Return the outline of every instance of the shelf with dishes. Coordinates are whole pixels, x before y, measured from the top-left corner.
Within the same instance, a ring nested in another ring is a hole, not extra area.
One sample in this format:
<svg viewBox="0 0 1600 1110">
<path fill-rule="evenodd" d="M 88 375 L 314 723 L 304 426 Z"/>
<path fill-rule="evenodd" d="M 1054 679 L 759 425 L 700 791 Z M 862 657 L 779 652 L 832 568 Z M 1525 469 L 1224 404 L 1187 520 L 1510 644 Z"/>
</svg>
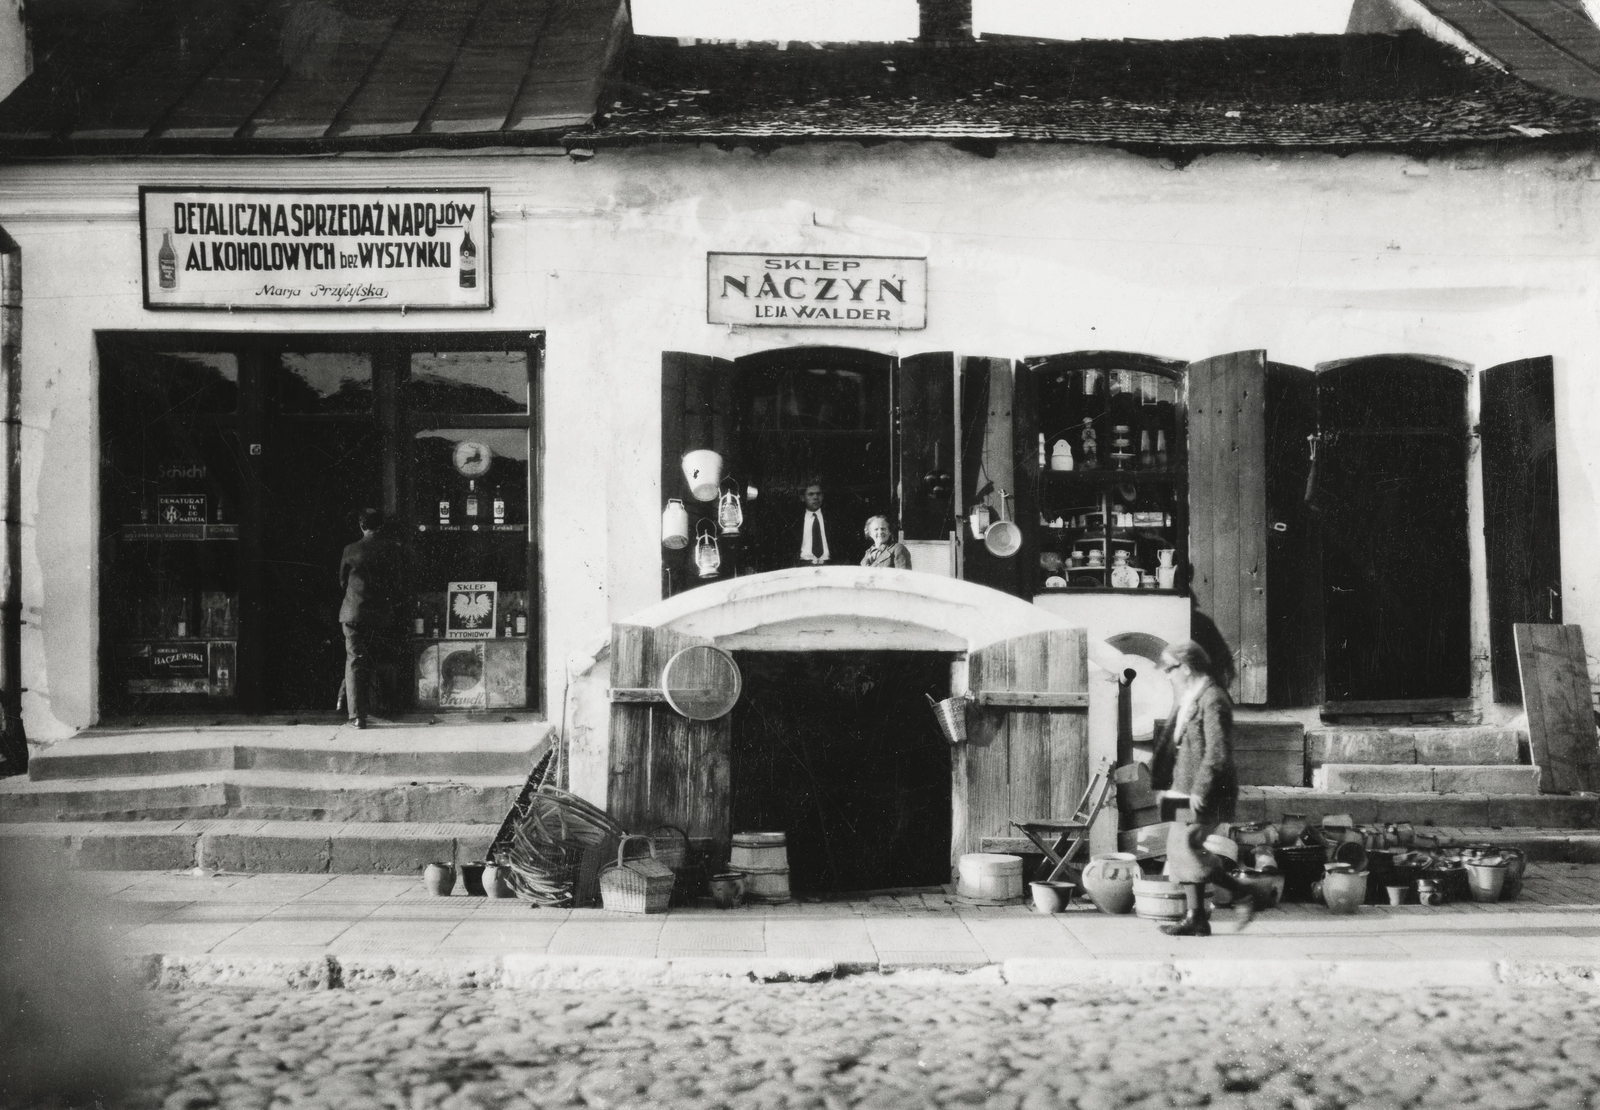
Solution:
<svg viewBox="0 0 1600 1110">
<path fill-rule="evenodd" d="M 1039 504 L 1037 585 L 1042 589 L 1181 590 L 1181 488 L 1177 483 L 1132 490 L 1106 487 L 1095 490 L 1042 489 Z M 1097 495 L 1090 502 L 1088 492 Z"/>
</svg>

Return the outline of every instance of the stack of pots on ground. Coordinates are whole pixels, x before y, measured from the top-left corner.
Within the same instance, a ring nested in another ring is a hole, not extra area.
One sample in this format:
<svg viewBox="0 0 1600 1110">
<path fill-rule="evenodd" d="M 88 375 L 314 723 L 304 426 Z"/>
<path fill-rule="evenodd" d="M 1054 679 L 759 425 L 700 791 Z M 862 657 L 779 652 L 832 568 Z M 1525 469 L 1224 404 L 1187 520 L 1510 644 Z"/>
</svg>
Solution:
<svg viewBox="0 0 1600 1110">
<path fill-rule="evenodd" d="M 789 873 L 785 832 L 744 832 L 732 836 L 729 870 L 743 876 L 743 899 L 747 902 L 769 904 L 783 904 L 790 901 Z"/>
</svg>

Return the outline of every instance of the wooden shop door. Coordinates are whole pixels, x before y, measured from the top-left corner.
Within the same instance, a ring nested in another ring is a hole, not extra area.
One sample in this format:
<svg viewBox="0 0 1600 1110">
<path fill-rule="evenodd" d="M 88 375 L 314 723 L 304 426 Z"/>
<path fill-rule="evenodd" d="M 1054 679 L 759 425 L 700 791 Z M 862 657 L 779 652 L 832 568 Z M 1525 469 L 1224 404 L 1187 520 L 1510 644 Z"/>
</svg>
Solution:
<svg viewBox="0 0 1600 1110">
<path fill-rule="evenodd" d="M 1350 703 L 1388 702 L 1371 711 L 1401 710 L 1399 704 L 1465 698 L 1470 694 L 1470 583 L 1467 526 L 1466 374 L 1454 366 L 1403 356 L 1376 356 L 1320 366 L 1318 376 L 1318 449 L 1312 502 L 1321 519 L 1322 564 L 1327 704 L 1350 714 L 1362 711 Z"/>
<path fill-rule="evenodd" d="M 971 653 L 968 663 L 968 687 L 977 707 L 969 716 L 969 740 L 952 748 L 952 872 L 962 854 L 981 851 L 984 838 L 1013 838 L 1018 834 L 1010 822 L 1039 818 L 1067 818 L 1073 814 L 1089 781 L 1088 682 L 1086 634 L 1081 628 L 1028 634 L 992 644 Z"/>
</svg>

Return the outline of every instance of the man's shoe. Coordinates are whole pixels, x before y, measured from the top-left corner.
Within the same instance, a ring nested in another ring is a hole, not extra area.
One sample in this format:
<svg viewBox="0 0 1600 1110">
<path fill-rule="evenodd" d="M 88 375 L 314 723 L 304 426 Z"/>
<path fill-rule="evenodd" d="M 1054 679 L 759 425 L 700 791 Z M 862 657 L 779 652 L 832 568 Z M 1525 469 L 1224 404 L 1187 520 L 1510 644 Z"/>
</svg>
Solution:
<svg viewBox="0 0 1600 1110">
<path fill-rule="evenodd" d="M 357 729 L 368 729 L 368 718 L 365 716 L 359 716 L 354 719 L 354 724 Z"/>
<path fill-rule="evenodd" d="M 1258 913 L 1271 907 L 1273 903 L 1271 890 L 1264 884 L 1258 881 L 1245 882 L 1246 890 L 1245 898 L 1237 902 L 1238 912 L 1236 920 L 1235 932 L 1242 931 L 1252 922 Z"/>
<path fill-rule="evenodd" d="M 1181 921 L 1160 927 L 1162 933 L 1169 936 L 1193 936 L 1202 937 L 1212 935 L 1208 919 L 1189 912 Z"/>
</svg>

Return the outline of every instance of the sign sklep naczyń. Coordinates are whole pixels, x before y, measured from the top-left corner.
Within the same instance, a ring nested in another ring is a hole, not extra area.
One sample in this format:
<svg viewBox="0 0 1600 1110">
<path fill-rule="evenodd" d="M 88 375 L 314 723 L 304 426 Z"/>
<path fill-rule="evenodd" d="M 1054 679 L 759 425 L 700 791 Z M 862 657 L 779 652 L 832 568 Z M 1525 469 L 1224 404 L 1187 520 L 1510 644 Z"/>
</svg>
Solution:
<svg viewBox="0 0 1600 1110">
<path fill-rule="evenodd" d="M 304 190 L 143 187 L 140 191 L 144 291 L 146 308 L 255 309 L 349 309 L 490 308 L 489 190 Z"/>
<path fill-rule="evenodd" d="M 710 252 L 708 256 L 708 323 L 756 326 L 858 328 L 914 330 L 926 327 L 926 259 L 904 257 Z"/>
</svg>

